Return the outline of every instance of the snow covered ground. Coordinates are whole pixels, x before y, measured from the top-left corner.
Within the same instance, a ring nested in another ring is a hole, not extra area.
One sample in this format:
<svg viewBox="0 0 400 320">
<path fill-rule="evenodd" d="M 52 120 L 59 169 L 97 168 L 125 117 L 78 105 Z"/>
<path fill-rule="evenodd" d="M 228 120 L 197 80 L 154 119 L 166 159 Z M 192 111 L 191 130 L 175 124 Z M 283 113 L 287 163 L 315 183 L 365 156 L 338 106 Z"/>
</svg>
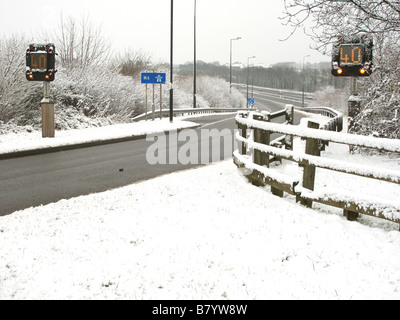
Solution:
<svg viewBox="0 0 400 320">
<path fill-rule="evenodd" d="M 0 299 L 268 299 L 400 299 L 400 234 L 397 224 L 363 215 L 357 222 L 348 222 L 340 210 L 316 204 L 310 209 L 297 205 L 293 196 L 275 197 L 269 191 L 269 187 L 258 188 L 251 185 L 231 161 L 230 160 L 196 169 L 172 174 L 106 192 L 84 196 L 22 211 L 0 218 Z M 384 197 L 390 191 L 389 197 L 400 198 L 400 186 L 383 182 L 372 183 L 362 182 L 362 192 Z M 381 156 L 365 157 L 357 154 L 352 161 L 400 170 L 400 160 Z M 344 175 L 338 188 L 359 188 L 360 178 Z M 328 157 L 340 156 L 343 160 L 350 156 L 339 145 L 331 144 L 326 153 Z M 332 173 L 321 169 L 317 174 L 316 188 L 332 181 Z M 288 165 L 286 170 L 295 172 L 295 168 Z"/>
<path fill-rule="evenodd" d="M 30 130 L 22 133 L 9 133 L 0 135 L 0 154 L 4 154 L 37 149 L 42 149 L 70 145 L 122 138 L 133 136 L 140 136 L 153 133 L 160 133 L 165 131 L 196 127 L 198 125 L 189 121 L 181 121 L 185 118 L 180 119 L 176 118 L 172 124 L 166 118 L 161 120 L 157 119 L 154 121 L 144 121 L 132 123 L 118 124 L 107 126 L 68 130 L 60 131 L 56 131 L 54 138 L 42 138 L 42 132 Z"/>
</svg>

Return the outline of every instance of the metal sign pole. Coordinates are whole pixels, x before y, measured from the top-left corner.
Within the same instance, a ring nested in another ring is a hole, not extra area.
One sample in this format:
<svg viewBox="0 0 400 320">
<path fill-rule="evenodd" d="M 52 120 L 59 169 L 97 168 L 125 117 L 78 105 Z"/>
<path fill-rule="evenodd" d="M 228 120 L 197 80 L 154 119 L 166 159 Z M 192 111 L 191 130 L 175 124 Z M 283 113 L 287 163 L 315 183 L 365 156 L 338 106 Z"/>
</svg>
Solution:
<svg viewBox="0 0 400 320">
<path fill-rule="evenodd" d="M 145 85 L 146 89 L 146 98 L 145 109 L 146 107 L 145 114 L 145 120 L 147 121 L 148 103 L 148 89 L 147 84 Z"/>
<path fill-rule="evenodd" d="M 170 43 L 171 41 L 170 48 L 170 123 L 173 123 L 173 103 L 174 105 L 173 98 L 173 91 L 174 93 L 173 84 L 173 45 L 174 25 L 173 20 L 174 16 L 174 9 L 173 0 L 171 0 L 171 28 Z"/>
<path fill-rule="evenodd" d="M 154 122 L 155 116 L 155 86 L 153 83 L 153 94 L 152 109 L 152 119 Z"/>
<path fill-rule="evenodd" d="M 360 101 L 358 95 L 358 81 L 357 77 L 351 77 L 351 82 L 350 93 L 351 95 L 348 101 L 348 132 L 350 132 L 354 125 L 354 119 L 360 112 Z"/>
<path fill-rule="evenodd" d="M 160 84 L 160 121 L 162 118 L 162 84 Z"/>
</svg>

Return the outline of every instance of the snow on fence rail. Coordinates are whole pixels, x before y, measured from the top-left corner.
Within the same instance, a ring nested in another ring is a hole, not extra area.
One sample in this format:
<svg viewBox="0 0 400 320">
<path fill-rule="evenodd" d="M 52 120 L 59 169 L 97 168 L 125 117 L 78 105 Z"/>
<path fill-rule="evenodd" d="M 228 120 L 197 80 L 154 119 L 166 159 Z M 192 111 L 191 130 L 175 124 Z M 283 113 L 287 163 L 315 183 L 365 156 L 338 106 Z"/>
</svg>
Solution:
<svg viewBox="0 0 400 320">
<path fill-rule="evenodd" d="M 236 133 L 239 149 L 234 152 L 234 161 L 237 166 L 246 168 L 249 172 L 248 177 L 251 182 L 256 185 L 270 185 L 273 194 L 282 197 L 284 192 L 296 196 L 296 201 L 312 208 L 313 201 L 336 207 L 342 208 L 346 217 L 350 220 L 355 220 L 359 214 L 365 214 L 400 223 L 400 200 L 387 200 L 366 198 L 359 194 L 344 193 L 339 190 L 329 191 L 323 189 L 314 191 L 316 167 L 391 183 L 400 184 L 400 171 L 349 163 L 339 160 L 322 158 L 320 153 L 322 141 L 369 148 L 391 152 L 400 153 L 400 140 L 376 138 L 323 130 L 318 130 L 320 125 L 309 121 L 309 128 L 291 125 L 287 120 L 285 124 L 271 123 L 268 115 L 264 113 L 250 112 L 237 112 L 236 121 L 240 131 Z M 297 162 L 300 167 L 304 168 L 302 179 L 287 175 L 269 166 L 272 162 L 277 160 L 282 163 L 282 159 Z M 286 142 L 290 136 L 292 141 L 294 136 L 306 140 L 305 152 L 293 152 L 293 144 L 278 145 L 271 143 L 270 138 L 271 133 L 278 133 L 286 135 Z M 323 128 L 336 131 L 343 130 L 339 115 L 333 115 L 329 125 Z M 247 129 L 253 129 L 252 134 L 248 135 Z"/>
<path fill-rule="evenodd" d="M 186 108 L 184 109 L 174 109 L 173 112 L 174 117 L 178 116 L 191 115 L 205 114 L 216 113 L 235 113 L 242 110 L 248 110 L 250 109 L 236 108 Z M 152 118 L 153 119 L 156 117 L 162 118 L 165 117 L 169 117 L 170 113 L 170 109 L 164 109 L 153 112 L 152 111 L 142 114 L 131 119 L 135 122 L 145 120 Z M 253 108 L 249 110 L 254 110 Z"/>
</svg>

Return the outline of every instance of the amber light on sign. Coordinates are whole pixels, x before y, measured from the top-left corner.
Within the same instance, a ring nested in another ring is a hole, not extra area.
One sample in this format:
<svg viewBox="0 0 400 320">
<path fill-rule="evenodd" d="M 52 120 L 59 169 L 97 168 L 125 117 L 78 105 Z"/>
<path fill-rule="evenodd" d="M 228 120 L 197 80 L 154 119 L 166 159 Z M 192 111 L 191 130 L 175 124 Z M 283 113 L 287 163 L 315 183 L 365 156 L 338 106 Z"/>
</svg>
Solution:
<svg viewBox="0 0 400 320">
<path fill-rule="evenodd" d="M 26 77 L 28 81 L 44 81 L 49 82 L 54 81 L 57 70 L 55 68 L 55 47 L 53 43 L 41 44 L 34 43 L 29 45 L 26 51 Z"/>
</svg>

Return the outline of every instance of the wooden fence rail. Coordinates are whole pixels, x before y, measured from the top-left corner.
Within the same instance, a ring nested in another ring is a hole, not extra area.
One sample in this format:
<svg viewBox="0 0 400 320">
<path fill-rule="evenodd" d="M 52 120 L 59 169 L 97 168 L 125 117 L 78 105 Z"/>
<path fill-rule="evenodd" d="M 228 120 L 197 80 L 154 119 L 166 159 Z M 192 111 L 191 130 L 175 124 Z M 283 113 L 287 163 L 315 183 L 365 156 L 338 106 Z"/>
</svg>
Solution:
<svg viewBox="0 0 400 320">
<path fill-rule="evenodd" d="M 400 170 L 392 170 L 357 164 L 350 164 L 341 160 L 329 159 L 321 157 L 322 141 L 369 148 L 391 152 L 400 153 L 400 140 L 377 138 L 361 136 L 339 132 L 319 130 L 319 124 L 310 122 L 308 128 L 291 125 L 286 119 L 285 124 L 270 123 L 271 117 L 264 113 L 250 112 L 237 112 L 236 121 L 240 130 L 236 134 L 239 150 L 234 151 L 234 162 L 239 167 L 245 167 L 248 172 L 248 178 L 254 185 L 270 185 L 272 193 L 282 197 L 284 192 L 296 196 L 296 201 L 310 207 L 316 202 L 344 209 L 344 214 L 350 220 L 355 220 L 361 213 L 400 223 L 400 201 L 396 199 L 391 200 L 373 199 L 361 196 L 357 193 L 341 192 L 340 190 L 330 193 L 323 189 L 314 191 L 316 167 L 396 184 L 400 184 Z M 303 168 L 303 178 L 288 176 L 269 167 L 272 162 L 278 160 L 282 162 L 282 159 L 297 162 L 299 167 Z M 278 133 L 290 138 L 291 144 L 280 145 L 271 143 L 269 138 L 272 133 Z M 293 152 L 293 137 L 299 137 L 306 140 L 305 152 Z M 337 131 L 341 130 L 342 126 L 339 116 L 332 116 L 332 120 L 329 125 L 323 128 Z M 252 134 L 248 135 L 248 129 L 252 129 Z M 287 114 L 291 113 L 286 110 Z"/>
</svg>

